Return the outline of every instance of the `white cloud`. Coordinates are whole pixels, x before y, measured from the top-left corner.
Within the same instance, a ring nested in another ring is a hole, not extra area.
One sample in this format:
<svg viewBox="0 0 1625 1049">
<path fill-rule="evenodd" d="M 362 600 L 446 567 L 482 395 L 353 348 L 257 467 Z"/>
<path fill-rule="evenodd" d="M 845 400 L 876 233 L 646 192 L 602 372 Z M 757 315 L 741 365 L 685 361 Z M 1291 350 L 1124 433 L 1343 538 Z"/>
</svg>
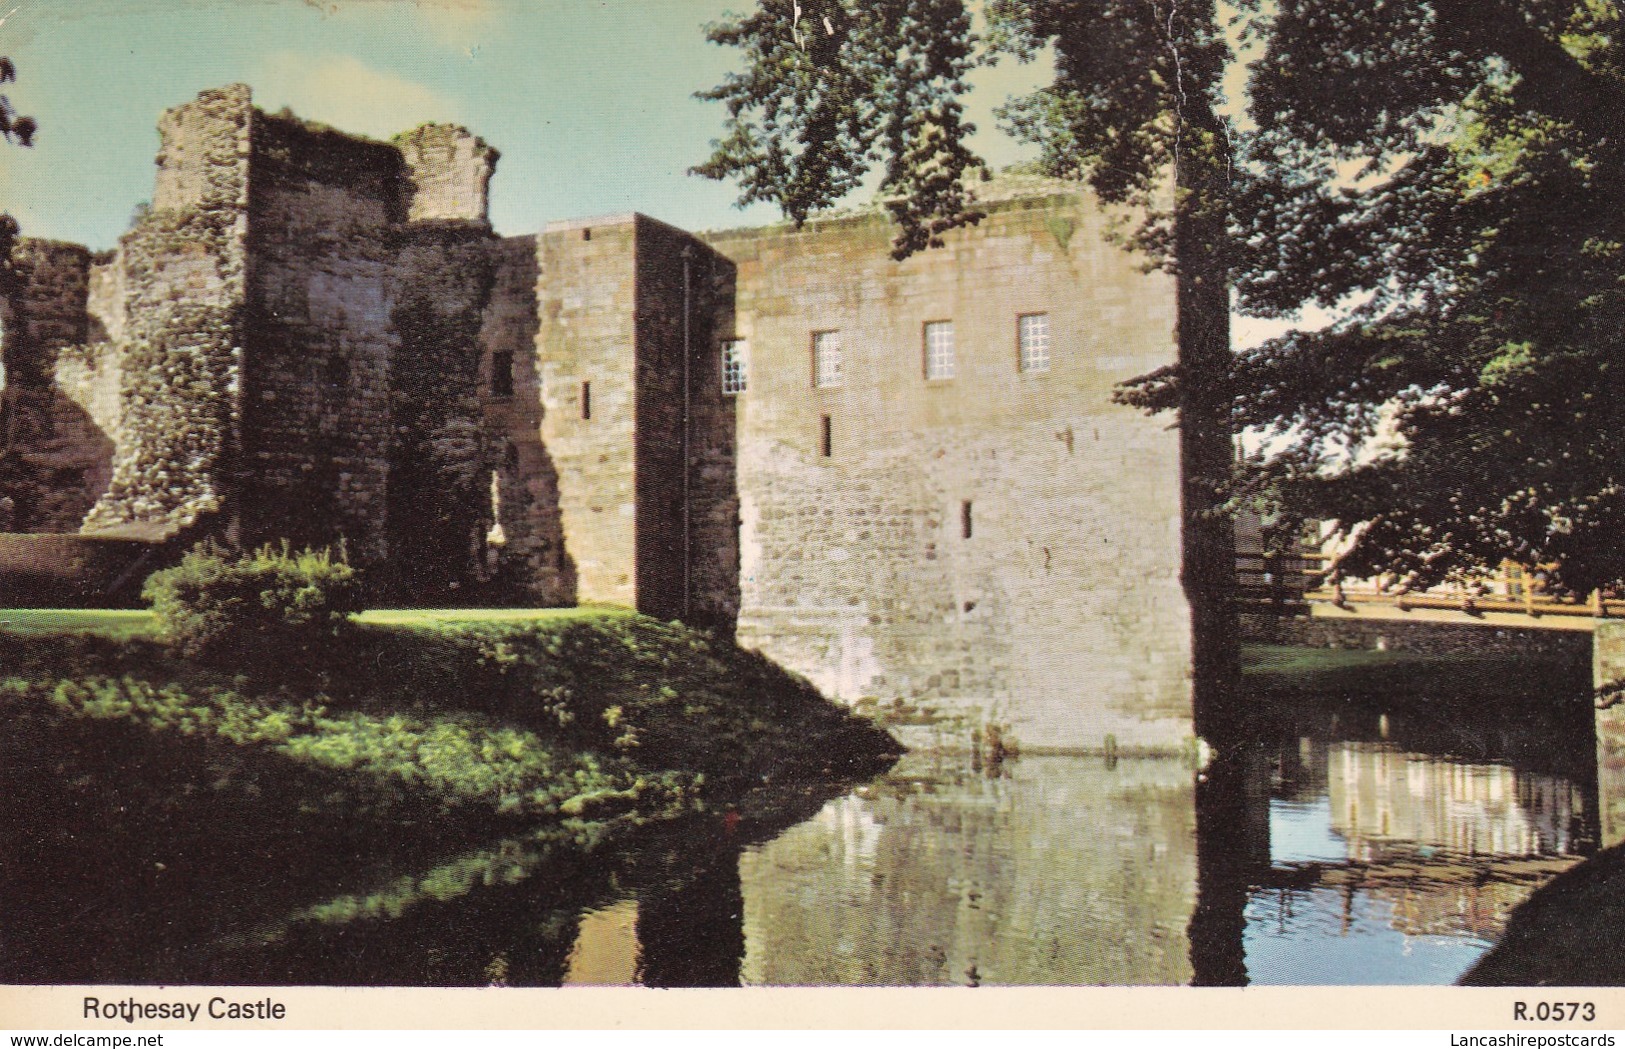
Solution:
<svg viewBox="0 0 1625 1049">
<path fill-rule="evenodd" d="M 331 18 L 367 18 L 403 9 L 410 9 L 412 19 L 431 40 L 460 52 L 468 53 L 491 33 L 504 0 L 299 0 L 304 4 Z"/>
<path fill-rule="evenodd" d="M 416 0 L 417 18 L 434 39 L 465 53 L 478 46 L 481 40 L 490 34 L 497 11 L 493 0 Z"/>
<path fill-rule="evenodd" d="M 285 51 L 264 56 L 251 82 L 255 85 L 255 104 L 271 111 L 286 105 L 303 118 L 325 123 L 346 131 L 383 139 L 427 121 L 458 122 L 458 105 L 427 86 L 375 68 L 349 55 L 310 55 Z"/>
</svg>

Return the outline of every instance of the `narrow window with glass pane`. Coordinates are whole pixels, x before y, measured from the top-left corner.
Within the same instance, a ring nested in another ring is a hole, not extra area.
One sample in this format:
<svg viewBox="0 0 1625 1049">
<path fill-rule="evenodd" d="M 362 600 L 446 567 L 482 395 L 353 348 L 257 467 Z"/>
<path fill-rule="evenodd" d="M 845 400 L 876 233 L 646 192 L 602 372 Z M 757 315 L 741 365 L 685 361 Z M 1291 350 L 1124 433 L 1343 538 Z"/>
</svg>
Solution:
<svg viewBox="0 0 1625 1049">
<path fill-rule="evenodd" d="M 1019 367 L 1021 372 L 1043 372 L 1049 370 L 1049 348 L 1050 344 L 1049 319 L 1046 313 L 1019 315 L 1018 322 Z"/>
<path fill-rule="evenodd" d="M 942 380 L 954 378 L 954 330 L 952 321 L 928 322 L 924 327 L 925 357 L 925 372 L 927 380 Z"/>
<path fill-rule="evenodd" d="M 747 385 L 747 369 L 744 340 L 729 340 L 722 343 L 721 352 L 721 370 L 722 392 L 726 395 L 737 395 L 745 392 Z"/>
<path fill-rule="evenodd" d="M 820 388 L 839 387 L 842 383 L 842 345 L 839 331 L 814 332 L 812 349 L 813 361 L 813 378 L 814 386 Z"/>
</svg>

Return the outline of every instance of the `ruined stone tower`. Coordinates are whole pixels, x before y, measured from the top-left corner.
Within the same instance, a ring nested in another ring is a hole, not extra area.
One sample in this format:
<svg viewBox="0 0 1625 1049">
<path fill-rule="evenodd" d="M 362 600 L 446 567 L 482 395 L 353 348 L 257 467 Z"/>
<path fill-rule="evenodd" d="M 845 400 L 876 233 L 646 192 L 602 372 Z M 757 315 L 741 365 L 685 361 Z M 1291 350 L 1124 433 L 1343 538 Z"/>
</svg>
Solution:
<svg viewBox="0 0 1625 1049">
<path fill-rule="evenodd" d="M 239 542 L 346 543 L 393 602 L 614 603 L 724 629 L 833 694 L 959 741 L 992 727 L 1029 748 L 1177 749 L 1191 736 L 1189 615 L 1180 587 L 1178 437 L 1110 399 L 1112 386 L 1173 359 L 1174 287 L 1107 242 L 1101 213 L 1076 187 L 1038 182 L 990 199 L 981 225 L 950 234 L 948 247 L 894 262 L 882 214 L 696 236 L 638 214 L 559 222 L 532 236 L 498 238 L 485 217 L 496 152 L 464 129 L 429 125 L 383 144 L 254 109 L 247 88 L 230 86 L 166 113 L 154 200 L 109 258 L 71 246 L 24 241 L 15 255 L 21 282 L 5 307 L 6 410 L 14 432 L 0 475 L 16 506 L 10 531 L 152 538 L 211 533 Z M 0 536 L 0 582 L 15 539 Z"/>
</svg>

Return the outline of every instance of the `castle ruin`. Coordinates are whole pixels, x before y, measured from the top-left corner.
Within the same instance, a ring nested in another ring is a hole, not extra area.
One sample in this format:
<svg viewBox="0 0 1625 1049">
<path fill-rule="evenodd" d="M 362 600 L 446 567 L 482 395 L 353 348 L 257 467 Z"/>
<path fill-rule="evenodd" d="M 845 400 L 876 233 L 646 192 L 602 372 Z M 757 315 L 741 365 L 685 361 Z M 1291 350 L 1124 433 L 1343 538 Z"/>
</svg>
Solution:
<svg viewBox="0 0 1625 1049">
<path fill-rule="evenodd" d="M 497 152 L 462 128 L 427 125 L 382 144 L 254 109 L 248 88 L 232 85 L 165 113 L 154 198 L 109 256 L 61 243 L 23 239 L 14 252 L 15 287 L 0 302 L 4 379 L 0 569 L 0 606 L 23 603 L 22 580 L 49 557 L 83 588 L 126 586 L 133 568 L 109 552 L 214 535 L 238 544 L 343 542 L 392 602 L 614 603 L 726 631 L 834 695 L 960 740 L 991 725 L 1029 749 L 1175 750 L 1191 738 L 1190 615 L 1181 587 L 1178 433 L 1110 400 L 1113 385 L 1172 361 L 1175 351 L 1175 285 L 1107 241 L 1105 217 L 1081 190 L 1053 183 L 989 204 L 981 224 L 949 234 L 946 247 L 894 262 L 886 217 L 865 213 L 789 226 L 694 235 L 638 214 L 552 223 L 535 236 L 497 237 L 485 215 Z"/>
</svg>

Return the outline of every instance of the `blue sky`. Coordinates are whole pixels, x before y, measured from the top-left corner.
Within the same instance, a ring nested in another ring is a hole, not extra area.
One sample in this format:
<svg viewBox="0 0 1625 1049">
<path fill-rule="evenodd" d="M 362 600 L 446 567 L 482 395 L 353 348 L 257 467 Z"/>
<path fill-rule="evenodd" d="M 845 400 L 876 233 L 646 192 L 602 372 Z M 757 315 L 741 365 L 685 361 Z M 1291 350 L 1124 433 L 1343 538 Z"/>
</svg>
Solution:
<svg viewBox="0 0 1625 1049">
<path fill-rule="evenodd" d="M 722 79 L 736 56 L 704 41 L 703 25 L 750 0 L 0 0 L 0 54 L 12 57 L 20 75 L 7 91 L 17 109 L 40 120 L 35 149 L 0 148 L 0 209 L 17 216 L 26 234 L 111 248 L 137 205 L 151 196 L 158 113 L 208 88 L 238 81 L 250 84 L 261 109 L 282 109 L 350 131 L 383 138 L 430 120 L 462 123 L 503 153 L 492 188 L 492 221 L 503 234 L 534 232 L 549 220 L 636 210 L 694 229 L 763 223 L 778 217 L 770 208 L 734 209 L 734 187 L 685 175 L 720 132 L 723 108 L 691 97 Z M 992 108 L 1037 75 L 1019 67 L 989 73 L 973 107 L 988 158 L 998 166 L 1022 159 L 1024 151 L 993 131 Z"/>
</svg>

